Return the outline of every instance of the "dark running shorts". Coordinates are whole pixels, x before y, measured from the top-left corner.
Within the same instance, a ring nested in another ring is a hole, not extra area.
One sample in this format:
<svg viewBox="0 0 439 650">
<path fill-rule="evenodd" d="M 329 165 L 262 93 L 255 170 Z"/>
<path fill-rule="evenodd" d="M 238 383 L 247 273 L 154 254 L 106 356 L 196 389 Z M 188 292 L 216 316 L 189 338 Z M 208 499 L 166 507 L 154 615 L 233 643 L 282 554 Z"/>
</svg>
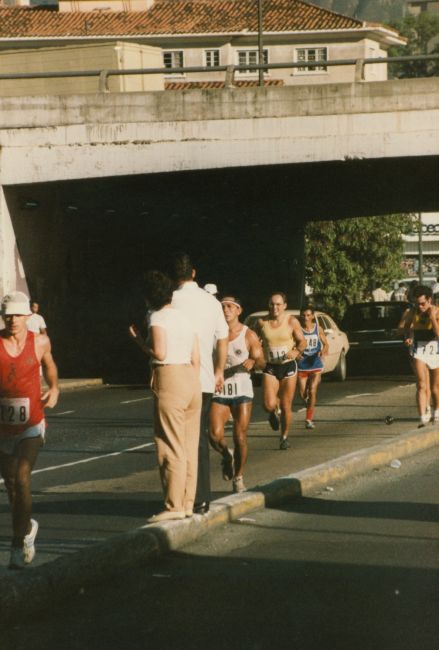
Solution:
<svg viewBox="0 0 439 650">
<path fill-rule="evenodd" d="M 287 379 L 295 376 L 297 372 L 297 364 L 295 360 L 292 360 L 288 362 L 281 364 L 277 364 L 267 363 L 262 373 L 273 376 L 280 381 L 284 379 Z"/>
</svg>

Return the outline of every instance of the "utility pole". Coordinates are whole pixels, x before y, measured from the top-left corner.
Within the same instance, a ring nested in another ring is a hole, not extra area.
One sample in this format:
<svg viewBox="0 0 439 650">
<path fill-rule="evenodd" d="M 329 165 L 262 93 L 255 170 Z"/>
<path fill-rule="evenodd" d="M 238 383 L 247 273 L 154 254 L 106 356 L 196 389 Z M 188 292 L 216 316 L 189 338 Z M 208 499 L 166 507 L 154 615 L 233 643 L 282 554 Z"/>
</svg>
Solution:
<svg viewBox="0 0 439 650">
<path fill-rule="evenodd" d="M 420 211 L 418 214 L 418 238 L 419 270 L 419 283 L 422 284 L 423 282 L 423 250 L 422 227 L 422 214 Z"/>
<path fill-rule="evenodd" d="M 259 64 L 264 63 L 263 52 L 263 0 L 258 0 L 258 60 Z M 258 86 L 264 86 L 264 70 L 259 69 L 259 77 Z"/>
</svg>

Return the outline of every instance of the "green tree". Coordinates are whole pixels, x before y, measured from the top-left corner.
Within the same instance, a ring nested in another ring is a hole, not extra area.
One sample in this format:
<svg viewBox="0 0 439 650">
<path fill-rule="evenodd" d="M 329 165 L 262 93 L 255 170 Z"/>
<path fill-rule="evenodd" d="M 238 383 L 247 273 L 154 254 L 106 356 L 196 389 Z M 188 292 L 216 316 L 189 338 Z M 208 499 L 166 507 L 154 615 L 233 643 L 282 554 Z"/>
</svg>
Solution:
<svg viewBox="0 0 439 650">
<path fill-rule="evenodd" d="M 433 38 L 439 36 L 439 15 L 427 12 L 423 12 L 416 16 L 412 15 L 405 16 L 402 20 L 392 24 L 408 41 L 406 46 L 394 46 L 389 49 L 389 57 L 396 56 L 410 56 L 439 53 L 438 39 Z M 418 77 L 439 76 L 439 61 L 414 61 L 391 64 L 389 76 L 400 78 Z"/>
<path fill-rule="evenodd" d="M 403 242 L 402 235 L 411 233 L 415 227 L 416 216 L 409 214 L 396 214 L 384 216 L 335 220 L 308 223 L 305 230 L 305 280 L 312 288 L 315 295 L 321 295 L 326 309 L 338 319 L 342 316 L 348 304 L 356 301 L 362 292 L 372 290 L 378 284 L 390 290 L 392 280 L 398 279 L 401 273 L 401 265 L 403 258 Z"/>
</svg>

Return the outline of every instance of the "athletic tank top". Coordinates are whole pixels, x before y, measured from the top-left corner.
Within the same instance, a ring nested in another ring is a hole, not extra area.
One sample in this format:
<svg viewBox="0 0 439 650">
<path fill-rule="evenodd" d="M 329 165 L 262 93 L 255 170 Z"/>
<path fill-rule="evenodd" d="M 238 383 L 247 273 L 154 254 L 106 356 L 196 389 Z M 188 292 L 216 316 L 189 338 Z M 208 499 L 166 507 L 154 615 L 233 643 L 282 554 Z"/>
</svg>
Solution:
<svg viewBox="0 0 439 650">
<path fill-rule="evenodd" d="M 268 363 L 281 364 L 291 361 L 285 356 L 295 347 L 295 343 L 292 337 L 291 331 L 288 322 L 290 317 L 286 316 L 283 322 L 279 327 L 275 328 L 271 326 L 269 320 L 263 321 L 261 329 L 262 341 L 265 358 Z"/>
<path fill-rule="evenodd" d="M 429 316 L 416 312 L 412 322 L 412 326 L 414 335 L 413 337 L 415 342 L 422 341 L 429 341 L 434 339 L 435 335 L 432 323 Z"/>
<path fill-rule="evenodd" d="M 231 377 L 225 378 L 223 389 L 219 396 L 228 398 L 243 397 L 241 396 L 253 397 L 253 388 L 250 373 L 244 371 L 235 373 Z M 247 347 L 245 338 L 248 327 L 244 326 L 237 338 L 228 342 L 228 350 L 225 367 L 225 370 L 242 363 L 249 358 L 249 352 Z"/>
<path fill-rule="evenodd" d="M 318 325 L 316 322 L 313 330 L 310 332 L 303 328 L 302 329 L 303 334 L 305 338 L 307 345 L 306 349 L 302 352 L 302 356 L 312 356 L 319 353 L 322 348 L 322 345 L 318 330 Z"/>
<path fill-rule="evenodd" d="M 40 364 L 35 351 L 35 333 L 28 332 L 23 350 L 18 356 L 14 357 L 9 354 L 5 348 L 4 339 L 0 336 L 0 435 L 18 434 L 35 425 L 39 424 L 44 418 L 44 412 L 41 402 L 41 391 Z"/>
</svg>

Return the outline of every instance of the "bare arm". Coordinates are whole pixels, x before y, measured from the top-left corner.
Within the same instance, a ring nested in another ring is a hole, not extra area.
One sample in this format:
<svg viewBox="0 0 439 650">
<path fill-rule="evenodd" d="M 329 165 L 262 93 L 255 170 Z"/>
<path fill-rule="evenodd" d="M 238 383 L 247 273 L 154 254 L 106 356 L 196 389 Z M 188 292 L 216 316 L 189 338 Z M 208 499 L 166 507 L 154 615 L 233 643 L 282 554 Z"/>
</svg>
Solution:
<svg viewBox="0 0 439 650">
<path fill-rule="evenodd" d="M 319 356 L 323 357 L 327 355 L 329 351 L 329 346 L 327 338 L 324 332 L 320 326 L 318 326 L 318 329 L 319 337 L 321 341 L 323 346 L 321 351 Z"/>
<path fill-rule="evenodd" d="M 166 330 L 162 327 L 154 325 L 150 327 L 151 350 L 151 354 L 155 359 L 159 361 L 163 361 L 166 357 L 167 351 L 167 345 Z"/>
<path fill-rule="evenodd" d="M 200 366 L 200 360 L 199 345 L 198 336 L 194 334 L 194 337 L 191 355 L 191 363 L 194 368 L 197 372 L 199 372 Z"/>
<path fill-rule="evenodd" d="M 246 342 L 248 347 L 249 353 L 249 358 L 242 364 L 245 369 L 249 371 L 255 368 L 258 369 L 263 369 L 266 365 L 261 344 L 259 339 L 255 332 L 254 333 L 251 329 L 247 329 L 246 336 Z"/>
<path fill-rule="evenodd" d="M 228 338 L 218 339 L 216 344 L 215 365 L 215 389 L 218 393 L 222 390 L 224 383 L 224 367 L 226 362 L 227 356 L 228 342 Z"/>
<path fill-rule="evenodd" d="M 305 337 L 304 337 L 300 323 L 294 316 L 290 316 L 289 323 L 292 328 L 292 334 L 296 344 L 296 347 L 291 350 L 288 354 L 288 358 L 293 360 L 300 356 L 301 353 L 305 350 L 307 345 Z"/>
<path fill-rule="evenodd" d="M 143 352 L 148 356 L 152 356 L 152 350 L 149 344 L 149 339 L 145 340 L 142 336 L 139 330 L 135 325 L 131 325 L 128 329 L 129 335 L 139 348 Z"/>
<path fill-rule="evenodd" d="M 58 371 L 51 352 L 51 344 L 49 338 L 45 335 L 41 335 L 41 343 L 42 351 L 41 362 L 43 370 L 43 375 L 48 386 L 48 390 L 44 392 L 41 398 L 44 407 L 53 408 L 57 404 L 59 396 L 58 379 Z"/>
<path fill-rule="evenodd" d="M 439 314 L 438 309 L 437 307 L 432 305 L 430 308 L 429 313 L 430 318 L 436 338 L 439 338 Z"/>
<path fill-rule="evenodd" d="M 404 343 L 409 346 L 414 342 L 412 337 L 411 330 L 413 320 L 414 312 L 413 308 L 408 308 L 404 312 L 398 325 L 397 333 L 404 338 Z"/>
</svg>

